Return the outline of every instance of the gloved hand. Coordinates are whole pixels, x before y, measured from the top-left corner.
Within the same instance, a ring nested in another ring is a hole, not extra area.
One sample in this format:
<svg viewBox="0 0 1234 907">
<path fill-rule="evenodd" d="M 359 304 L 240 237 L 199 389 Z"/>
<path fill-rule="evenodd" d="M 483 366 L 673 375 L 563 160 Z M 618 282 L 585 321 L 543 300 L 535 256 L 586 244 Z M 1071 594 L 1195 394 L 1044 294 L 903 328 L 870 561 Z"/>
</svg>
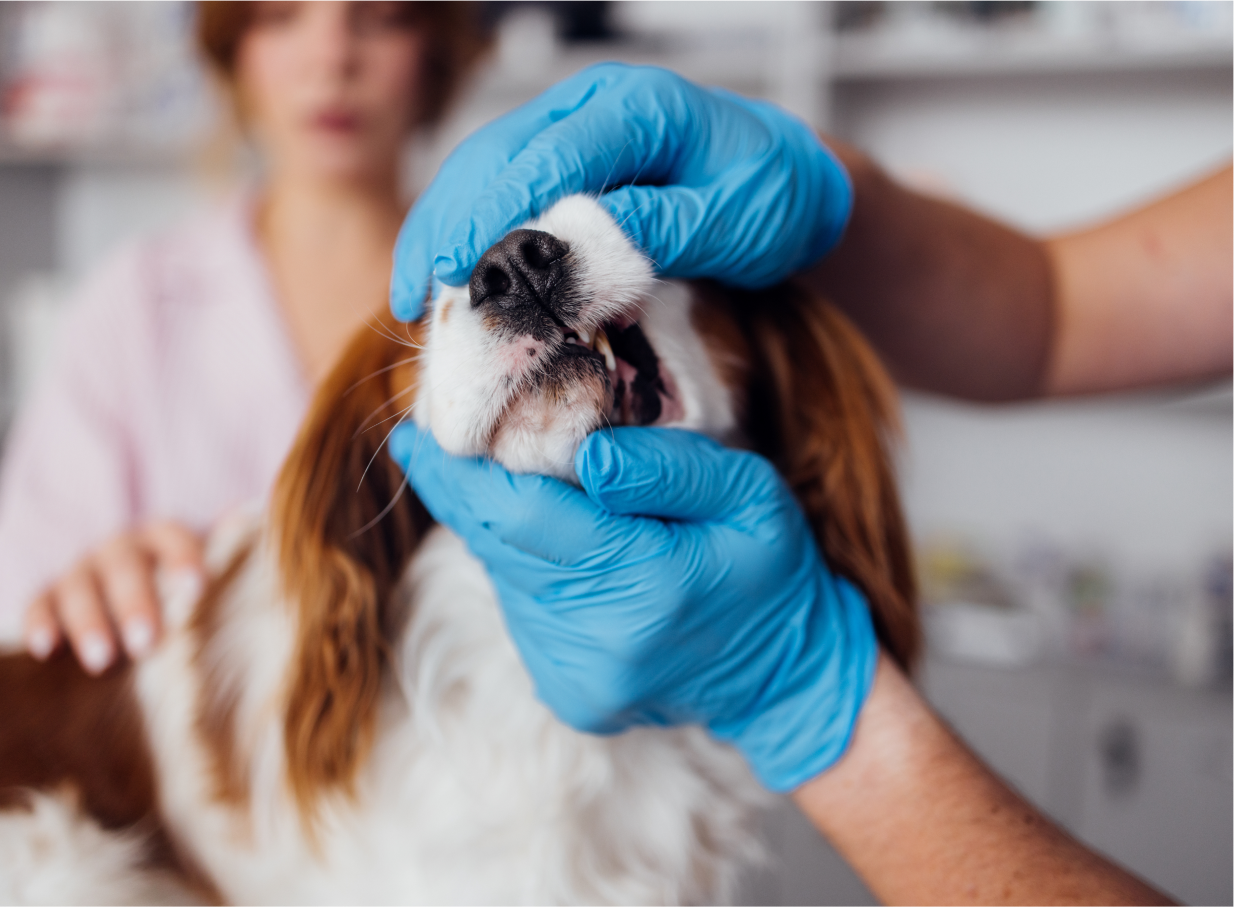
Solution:
<svg viewBox="0 0 1234 907">
<path fill-rule="evenodd" d="M 796 501 L 768 461 L 752 453 L 728 450 L 700 435 L 673 429 L 625 428 L 593 433 L 581 445 L 574 462 L 583 490 L 552 478 L 512 474 L 490 461 L 450 457 L 426 431 L 406 424 L 391 437 L 391 450 L 432 515 L 458 533 L 487 567 L 502 603 L 507 626 L 542 699 L 563 721 L 580 730 L 609 734 L 637 724 L 703 723 L 720 739 L 736 744 L 766 787 L 787 792 L 824 770 L 843 754 L 873 679 L 878 650 L 866 602 L 852 585 L 829 574 Z"/>
<path fill-rule="evenodd" d="M 707 277 L 745 288 L 768 287 L 816 261 L 838 241 L 851 210 L 852 190 L 847 173 L 807 125 L 775 106 L 718 89 L 702 88 L 664 69 L 607 63 L 590 67 L 474 133 L 455 150 L 411 210 L 396 244 L 391 292 L 393 314 L 407 320 L 419 317 L 431 274 L 448 285 L 464 285 L 480 256 L 506 233 L 571 193 L 606 193 L 599 199 L 666 277 Z"/>
</svg>

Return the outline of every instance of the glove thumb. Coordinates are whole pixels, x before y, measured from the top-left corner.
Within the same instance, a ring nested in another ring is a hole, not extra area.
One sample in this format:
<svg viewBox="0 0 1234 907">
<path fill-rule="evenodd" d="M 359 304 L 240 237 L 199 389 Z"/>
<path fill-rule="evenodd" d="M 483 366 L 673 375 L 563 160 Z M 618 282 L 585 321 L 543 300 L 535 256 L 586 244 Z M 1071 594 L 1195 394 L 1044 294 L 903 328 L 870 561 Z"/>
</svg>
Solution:
<svg viewBox="0 0 1234 907">
<path fill-rule="evenodd" d="M 748 451 L 729 450 L 701 434 L 679 429 L 622 427 L 608 432 L 594 432 L 584 440 L 575 456 L 575 470 L 587 496 L 611 513 L 696 522 L 732 521 L 751 506 L 761 503 L 778 490 L 781 482 L 769 462 Z"/>
</svg>

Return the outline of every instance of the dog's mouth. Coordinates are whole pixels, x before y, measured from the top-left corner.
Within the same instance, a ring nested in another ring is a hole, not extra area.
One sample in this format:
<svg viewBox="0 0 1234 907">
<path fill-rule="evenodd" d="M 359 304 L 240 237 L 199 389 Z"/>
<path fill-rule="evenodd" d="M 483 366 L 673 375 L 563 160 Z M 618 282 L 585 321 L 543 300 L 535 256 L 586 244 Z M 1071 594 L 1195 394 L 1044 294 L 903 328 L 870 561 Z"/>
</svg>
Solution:
<svg viewBox="0 0 1234 907">
<path fill-rule="evenodd" d="M 560 355 L 567 357 L 583 357 L 602 369 L 612 396 L 608 419 L 611 425 L 650 425 L 679 417 L 680 405 L 671 389 L 674 383 L 638 322 L 629 317 L 620 317 L 592 330 L 582 329 L 565 329 Z"/>
</svg>

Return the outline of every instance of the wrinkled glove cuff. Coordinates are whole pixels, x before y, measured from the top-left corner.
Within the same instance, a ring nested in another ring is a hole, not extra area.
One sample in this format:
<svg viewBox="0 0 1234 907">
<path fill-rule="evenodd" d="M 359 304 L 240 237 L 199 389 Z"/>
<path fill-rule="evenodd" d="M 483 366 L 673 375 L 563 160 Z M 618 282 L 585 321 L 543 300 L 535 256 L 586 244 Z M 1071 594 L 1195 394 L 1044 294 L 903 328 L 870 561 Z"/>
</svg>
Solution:
<svg viewBox="0 0 1234 907">
<path fill-rule="evenodd" d="M 711 723 L 710 728 L 718 738 L 734 744 L 744 755 L 762 784 L 776 793 L 789 792 L 832 766 L 847 751 L 857 720 L 872 687 L 878 658 L 878 643 L 864 595 L 844 579 L 826 580 L 815 604 L 803 616 L 791 649 L 753 708 L 740 720 Z"/>
</svg>

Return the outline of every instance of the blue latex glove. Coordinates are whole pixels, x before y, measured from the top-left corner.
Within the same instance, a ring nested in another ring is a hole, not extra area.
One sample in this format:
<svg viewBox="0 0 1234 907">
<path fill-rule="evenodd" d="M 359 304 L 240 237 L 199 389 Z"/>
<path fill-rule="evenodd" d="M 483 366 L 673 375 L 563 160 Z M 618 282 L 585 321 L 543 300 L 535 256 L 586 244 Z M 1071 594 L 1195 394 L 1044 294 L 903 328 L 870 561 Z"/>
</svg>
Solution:
<svg viewBox="0 0 1234 907">
<path fill-rule="evenodd" d="M 839 240 L 852 206 L 852 189 L 847 173 L 807 125 L 777 107 L 721 90 L 700 87 L 664 69 L 608 63 L 590 67 L 474 133 L 455 150 L 409 213 L 396 245 L 391 292 L 392 312 L 402 320 L 419 317 L 431 274 L 449 285 L 464 285 L 480 256 L 508 232 L 570 193 L 606 193 L 600 200 L 666 277 L 707 277 L 748 289 L 770 286 L 815 262 Z"/>
<path fill-rule="evenodd" d="M 407 424 L 393 434 L 390 448 L 431 513 L 461 536 L 489 570 L 504 610 L 507 626 L 542 699 L 563 721 L 580 730 L 609 734 L 637 724 L 703 723 L 719 738 L 737 745 L 767 788 L 787 792 L 821 772 L 843 754 L 873 679 L 878 650 L 866 602 L 852 585 L 829 574 L 796 501 L 772 466 L 756 454 L 726 449 L 701 435 L 674 429 L 624 428 L 589 435 L 574 461 L 583 490 L 548 477 L 512 474 L 488 460 L 455 458 L 441 450 L 429 432 Z"/>
</svg>

